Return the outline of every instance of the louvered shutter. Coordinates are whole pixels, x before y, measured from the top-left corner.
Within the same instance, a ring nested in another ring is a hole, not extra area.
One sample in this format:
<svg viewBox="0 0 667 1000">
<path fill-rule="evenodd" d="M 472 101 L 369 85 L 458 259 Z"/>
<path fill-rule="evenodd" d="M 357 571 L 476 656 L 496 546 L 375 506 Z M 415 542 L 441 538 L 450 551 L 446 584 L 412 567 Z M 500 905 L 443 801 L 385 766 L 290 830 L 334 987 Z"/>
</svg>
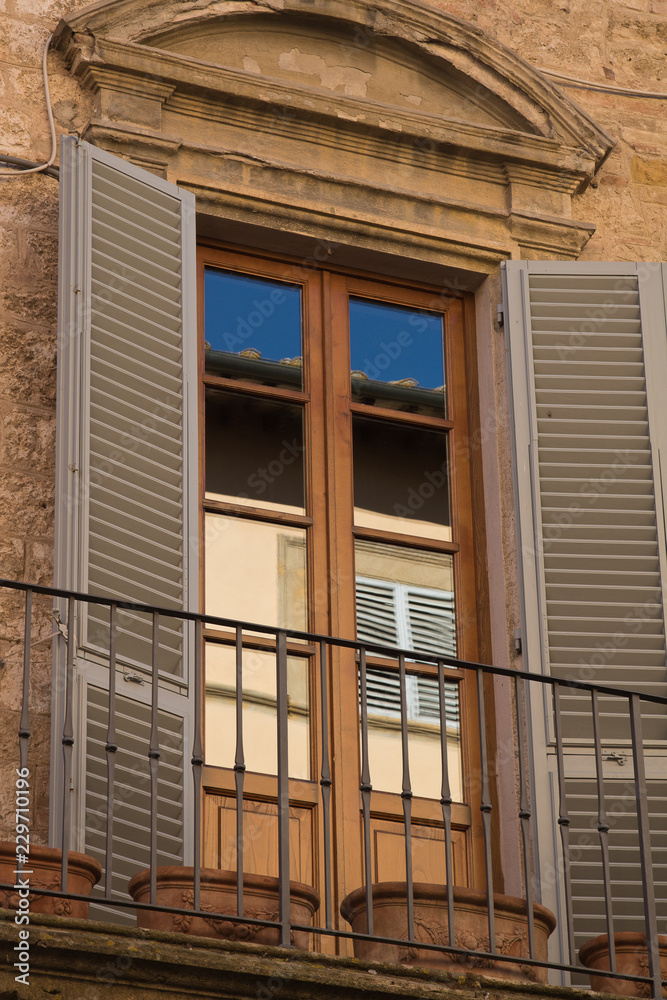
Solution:
<svg viewBox="0 0 667 1000">
<path fill-rule="evenodd" d="M 357 576 L 356 581 L 357 637 L 363 641 L 456 656 L 456 638 L 453 593 Z M 400 717 L 400 693 L 398 676 L 395 672 L 367 669 L 367 696 L 369 713 Z M 408 674 L 406 678 L 406 700 L 409 719 L 440 722 L 438 683 L 434 679 Z M 445 686 L 445 703 L 448 726 L 459 728 L 458 684 L 447 682 Z"/>
<path fill-rule="evenodd" d="M 61 148 L 56 584 L 65 588 L 179 610 L 198 610 L 196 342 L 194 271 L 194 196 L 89 144 L 65 136 Z M 147 762 L 146 726 L 150 716 L 151 616 L 125 611 L 118 614 L 117 655 L 118 808 L 114 825 L 115 889 L 122 893 L 124 879 L 147 864 L 146 837 L 150 819 L 141 769 Z M 104 848 L 100 816 L 106 791 L 105 716 L 108 711 L 108 609 L 80 604 L 76 632 L 76 772 L 73 829 L 80 834 L 76 847 L 103 860 Z M 159 633 L 160 727 L 165 747 L 160 759 L 159 853 L 162 863 L 183 862 L 188 850 L 189 781 L 193 628 L 163 617 Z M 59 762 L 59 729 L 64 714 L 63 687 L 58 676 L 54 706 L 54 760 Z M 140 778 L 131 783 L 130 761 Z M 52 801 L 59 803 L 57 781 Z M 60 818 L 54 810 L 55 836 Z M 58 670 L 63 671 L 64 643 Z"/>
<path fill-rule="evenodd" d="M 661 582 L 667 579 L 664 509 L 667 350 L 664 265 L 529 262 L 510 262 L 504 267 L 505 327 L 510 353 L 515 481 L 523 609 L 524 667 L 566 678 L 579 678 L 666 696 L 664 608 Z M 606 931 L 597 832 L 597 807 L 590 696 L 563 688 L 566 791 L 572 811 L 572 888 L 576 943 Z M 611 827 L 615 929 L 641 930 L 641 889 L 636 818 L 632 804 Z M 542 869 L 557 863 L 556 788 L 552 718 L 537 695 L 533 701 L 537 811 Z M 653 863 L 659 883 L 665 875 L 667 807 L 657 794 L 658 778 L 667 772 L 667 719 L 664 706 L 643 704 L 643 735 L 649 770 L 648 791 L 652 804 Z M 627 701 L 600 697 L 607 808 L 618 803 L 617 788 L 633 781 Z M 544 900 L 557 908 L 562 900 L 553 894 Z"/>
<path fill-rule="evenodd" d="M 356 581 L 356 601 L 357 635 L 358 639 L 370 643 L 385 644 L 392 647 L 400 646 L 399 624 L 397 619 L 396 596 L 396 585 L 390 582 L 357 576 Z"/>
</svg>

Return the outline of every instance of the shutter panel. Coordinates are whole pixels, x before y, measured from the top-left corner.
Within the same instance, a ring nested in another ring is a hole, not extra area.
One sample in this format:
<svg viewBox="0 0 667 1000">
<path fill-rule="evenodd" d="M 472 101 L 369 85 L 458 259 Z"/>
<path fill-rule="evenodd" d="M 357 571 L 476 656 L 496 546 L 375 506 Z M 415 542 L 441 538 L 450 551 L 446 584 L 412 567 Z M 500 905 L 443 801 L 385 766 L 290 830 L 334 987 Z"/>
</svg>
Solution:
<svg viewBox="0 0 667 1000">
<path fill-rule="evenodd" d="M 180 610 L 198 610 L 197 449 L 197 403 L 194 262 L 194 197 L 170 183 L 72 137 L 64 137 L 61 146 L 56 584 L 65 588 Z M 118 613 L 117 654 L 117 807 L 114 827 L 115 891 L 124 892 L 125 876 L 148 864 L 145 847 L 150 818 L 141 784 L 128 787 L 130 760 L 147 765 L 146 727 L 150 722 L 151 616 L 126 611 Z M 77 796 L 73 829 L 80 831 L 80 842 L 72 845 L 104 859 L 104 835 L 99 824 L 106 794 L 105 716 L 108 712 L 108 608 L 81 604 L 76 628 L 75 772 Z M 161 863 L 183 863 L 189 850 L 186 816 L 191 806 L 188 760 L 191 740 L 193 629 L 162 618 L 159 631 L 160 725 L 164 739 L 159 766 L 159 853 Z M 54 748 L 58 748 L 64 711 L 62 685 L 58 676 L 54 701 Z M 52 831 L 57 834 L 60 818 L 55 810 Z M 59 651 L 59 672 L 64 666 L 64 648 Z"/>
<path fill-rule="evenodd" d="M 437 655 L 442 654 L 456 656 L 456 627 L 454 609 L 454 596 L 452 592 L 406 586 L 404 596 L 410 639 L 408 647 Z"/>
<path fill-rule="evenodd" d="M 664 512 L 665 426 L 664 398 L 667 381 L 665 270 L 659 265 L 507 262 L 504 277 L 506 332 L 510 350 L 514 462 L 522 598 L 524 667 L 562 677 L 587 680 L 667 696 L 664 605 L 660 581 L 667 579 Z M 597 851 L 597 801 L 590 697 L 585 692 L 562 689 L 566 790 L 572 810 L 572 902 L 578 941 L 605 932 L 600 873 L 593 859 Z M 633 807 L 609 839 L 615 850 L 614 907 L 615 929 L 638 929 L 637 893 L 642 896 L 638 864 L 637 825 Z M 549 802 L 543 775 L 554 769 L 552 721 L 536 691 L 533 698 L 534 746 L 543 748 L 543 759 L 536 759 L 536 800 L 542 868 L 557 860 L 555 794 Z M 630 734 L 627 701 L 600 696 L 602 746 L 621 757 L 629 751 Z M 666 707 L 643 703 L 643 738 L 654 773 L 665 773 L 667 738 Z M 649 781 L 656 847 L 664 862 L 665 801 L 657 796 L 657 781 Z M 620 876 L 621 857 L 628 858 L 628 874 Z M 560 906 L 560 899 L 551 895 L 551 906 Z"/>
<path fill-rule="evenodd" d="M 127 899 L 126 887 L 131 877 L 150 865 L 150 783 L 148 756 L 151 725 L 150 689 L 145 702 L 122 695 L 117 695 L 115 717 L 118 748 L 115 767 L 114 800 L 112 898 Z M 157 865 L 182 865 L 184 861 L 185 824 L 185 757 L 187 753 L 185 721 L 176 698 L 173 712 L 161 707 L 158 712 L 160 759 L 158 786 Z M 86 782 L 83 805 L 85 850 L 105 868 L 107 810 L 107 775 L 106 752 L 109 698 L 106 677 L 99 670 L 95 683 L 86 675 L 82 693 L 85 706 Z M 90 915 L 92 919 L 106 919 L 126 924 L 131 914 L 127 909 L 93 906 Z M 103 883 L 94 890 L 94 895 L 103 895 Z M 175 701 L 162 694 L 161 703 Z"/>
<path fill-rule="evenodd" d="M 396 647 L 400 645 L 399 631 L 396 604 L 396 585 L 385 581 L 356 576 L 356 600 L 357 636 L 359 640 Z"/>
<path fill-rule="evenodd" d="M 456 640 L 453 593 L 378 580 L 357 576 L 356 582 L 357 634 L 360 640 L 456 656 Z M 400 717 L 400 691 L 398 673 L 367 669 L 367 700 L 369 714 Z M 438 683 L 435 679 L 406 674 L 406 700 L 409 719 L 440 722 Z M 445 682 L 445 705 L 448 727 L 459 728 L 459 706 L 458 683 Z"/>
<path fill-rule="evenodd" d="M 595 779 L 572 777 L 568 783 L 568 810 L 570 818 L 572 892 L 577 903 L 574 916 L 575 941 L 578 948 L 587 940 L 605 932 L 604 921 L 604 887 L 602 860 L 596 826 L 591 824 L 590 803 L 598 799 Z M 637 820 L 634 781 L 632 773 L 605 780 L 605 796 L 610 824 L 609 841 L 610 875 L 614 893 L 615 929 L 645 933 L 646 921 L 643 904 L 643 891 L 640 855 L 637 844 Z M 664 926 L 667 919 L 667 813 L 665 809 L 665 783 L 663 779 L 647 778 L 645 791 L 651 833 L 652 869 L 656 893 L 656 903 L 659 926 Z"/>
</svg>

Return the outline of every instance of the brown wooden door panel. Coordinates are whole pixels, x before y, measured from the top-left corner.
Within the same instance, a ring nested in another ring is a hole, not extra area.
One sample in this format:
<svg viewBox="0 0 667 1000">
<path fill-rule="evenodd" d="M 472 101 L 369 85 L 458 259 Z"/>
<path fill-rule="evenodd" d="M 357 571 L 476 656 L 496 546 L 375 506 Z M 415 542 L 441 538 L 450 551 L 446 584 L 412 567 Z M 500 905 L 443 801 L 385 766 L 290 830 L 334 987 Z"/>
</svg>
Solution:
<svg viewBox="0 0 667 1000">
<path fill-rule="evenodd" d="M 402 822 L 372 819 L 373 871 L 375 881 L 403 881 L 406 877 L 404 828 Z M 441 828 L 413 824 L 411 830 L 413 881 L 441 884 L 446 883 L 446 872 L 444 832 Z M 452 834 L 452 849 L 454 872 L 454 885 L 468 885 L 467 844 L 467 831 L 454 830 Z"/>
<path fill-rule="evenodd" d="M 245 873 L 278 876 L 278 810 L 277 803 L 244 799 L 243 810 L 243 865 Z M 204 820 L 204 866 L 234 871 L 237 863 L 236 836 L 236 797 L 208 793 L 205 797 Z M 313 850 L 315 831 L 315 814 L 312 808 L 291 806 L 289 811 L 290 845 L 290 879 L 314 885 Z"/>
</svg>

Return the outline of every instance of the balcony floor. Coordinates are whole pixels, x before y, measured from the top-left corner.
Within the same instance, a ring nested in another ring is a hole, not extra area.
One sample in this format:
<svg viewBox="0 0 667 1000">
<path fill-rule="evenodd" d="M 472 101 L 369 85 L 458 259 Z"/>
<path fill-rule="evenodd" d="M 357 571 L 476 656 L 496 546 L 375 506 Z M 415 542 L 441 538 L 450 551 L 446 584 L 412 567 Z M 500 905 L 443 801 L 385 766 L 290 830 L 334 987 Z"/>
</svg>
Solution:
<svg viewBox="0 0 667 1000">
<path fill-rule="evenodd" d="M 52 916 L 30 916 L 30 969 L 28 986 L 14 982 L 18 929 L 14 921 L 15 911 L 0 910 L 0 998 L 16 1000 L 141 1000 L 153 996 L 162 1000 L 183 1000 L 200 997 L 215 997 L 224 1000 L 294 1000 L 315 997 L 329 1000 L 378 1000 L 382 997 L 411 998 L 450 998 L 454 1000 L 508 1000 L 520 997 L 567 998 L 581 1000 L 592 995 L 586 990 L 511 982 L 470 973 L 454 974 L 326 956 L 297 950 L 219 941 L 172 932 L 151 932 L 94 921 Z"/>
</svg>

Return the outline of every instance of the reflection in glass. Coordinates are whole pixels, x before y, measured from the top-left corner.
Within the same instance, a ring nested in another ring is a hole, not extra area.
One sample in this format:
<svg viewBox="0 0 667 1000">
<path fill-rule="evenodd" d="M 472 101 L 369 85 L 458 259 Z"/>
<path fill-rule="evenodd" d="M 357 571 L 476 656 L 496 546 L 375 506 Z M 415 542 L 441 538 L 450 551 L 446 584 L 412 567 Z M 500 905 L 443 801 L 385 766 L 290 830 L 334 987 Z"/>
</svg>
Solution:
<svg viewBox="0 0 667 1000">
<path fill-rule="evenodd" d="M 208 388 L 206 392 L 206 497 L 266 509 L 305 514 L 304 490 L 302 410 L 299 406 Z"/>
<path fill-rule="evenodd" d="M 276 656 L 273 652 L 243 649 L 243 725 L 245 765 L 248 770 L 268 774 L 277 774 Z M 236 660 L 234 647 L 207 642 L 206 656 L 205 758 L 207 765 L 232 768 L 234 764 L 236 743 Z M 310 759 L 308 661 L 298 657 L 287 657 L 288 720 L 288 753 L 290 778 L 310 779 Z"/>
<path fill-rule="evenodd" d="M 431 552 L 359 539 L 355 543 L 357 637 L 362 640 L 410 650 L 421 651 L 435 655 L 456 656 L 456 629 L 453 578 L 453 557 L 448 553 Z"/>
<path fill-rule="evenodd" d="M 289 629 L 305 630 L 307 626 L 306 581 L 306 538 L 304 529 L 207 512 L 205 519 L 205 578 L 206 612 L 212 615 Z"/>
<path fill-rule="evenodd" d="M 453 580 L 453 557 L 445 553 L 430 552 L 359 539 L 355 543 L 357 638 L 370 643 L 446 656 L 456 656 L 456 629 Z M 396 671 L 368 669 L 369 748 L 372 786 L 379 790 L 400 793 L 402 784 L 402 756 L 399 677 Z M 439 798 L 441 785 L 441 753 L 438 688 L 436 679 L 408 674 L 406 689 L 411 781 L 414 795 Z M 450 682 L 445 687 L 447 753 L 452 793 L 455 800 L 462 801 L 461 752 L 458 686 Z"/>
<path fill-rule="evenodd" d="M 439 687 L 437 678 L 406 674 L 406 708 L 411 789 L 415 796 L 440 799 L 442 778 Z M 402 790 L 402 747 L 399 675 L 396 671 L 369 669 L 367 671 L 367 696 L 371 782 L 374 789 L 396 793 Z M 444 687 L 448 773 L 451 793 L 454 801 L 462 801 L 462 772 L 459 682 L 446 681 Z"/>
<path fill-rule="evenodd" d="M 366 300 L 351 298 L 349 304 L 350 350 L 353 397 L 363 402 L 413 412 L 433 412 L 445 415 L 445 380 L 443 323 L 441 315 Z"/>
<path fill-rule="evenodd" d="M 449 475 L 446 432 L 426 430 L 417 427 L 353 416 L 354 485 L 355 525 L 369 527 L 451 541 L 449 493 Z"/>
<path fill-rule="evenodd" d="M 274 385 L 300 389 L 302 384 L 301 291 L 297 286 L 206 267 L 204 284 L 205 306 L 205 355 L 207 372 Z"/>
</svg>

